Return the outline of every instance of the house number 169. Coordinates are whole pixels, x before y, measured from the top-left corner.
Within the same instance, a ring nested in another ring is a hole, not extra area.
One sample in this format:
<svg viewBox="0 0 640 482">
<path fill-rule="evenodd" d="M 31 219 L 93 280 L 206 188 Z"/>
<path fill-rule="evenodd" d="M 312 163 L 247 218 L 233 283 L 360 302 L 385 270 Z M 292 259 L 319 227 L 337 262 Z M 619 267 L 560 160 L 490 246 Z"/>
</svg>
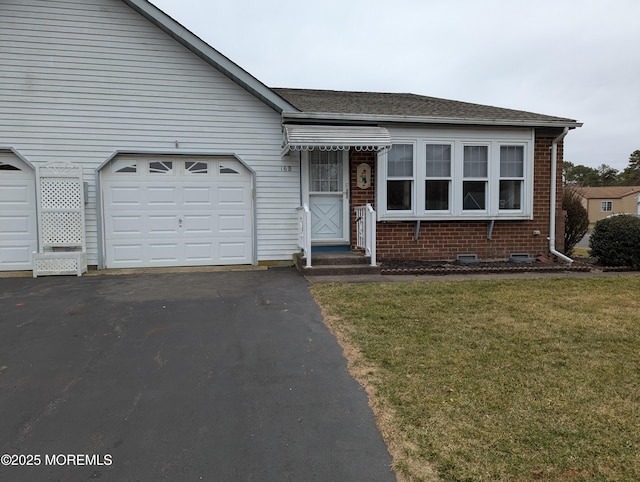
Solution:
<svg viewBox="0 0 640 482">
<path fill-rule="evenodd" d="M 292 172 L 292 166 L 290 165 L 284 165 L 286 166 L 281 166 L 281 172 Z"/>
</svg>

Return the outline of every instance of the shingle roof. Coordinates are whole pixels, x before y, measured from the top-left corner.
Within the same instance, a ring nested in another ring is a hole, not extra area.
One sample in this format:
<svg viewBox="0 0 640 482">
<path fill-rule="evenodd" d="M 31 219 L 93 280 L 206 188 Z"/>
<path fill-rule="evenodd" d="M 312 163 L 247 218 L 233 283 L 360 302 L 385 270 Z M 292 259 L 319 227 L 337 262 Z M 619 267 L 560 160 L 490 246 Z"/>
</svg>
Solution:
<svg viewBox="0 0 640 482">
<path fill-rule="evenodd" d="M 385 93 L 279 88 L 271 89 L 301 111 L 307 113 L 347 114 L 404 117 L 420 117 L 436 119 L 446 119 L 525 122 L 534 123 L 539 122 L 545 124 L 553 123 L 578 126 L 577 121 L 570 119 L 490 106 L 405 93 Z"/>
<path fill-rule="evenodd" d="M 584 198 L 591 199 L 617 199 L 640 193 L 640 186 L 607 186 L 603 187 L 581 187 L 577 189 L 577 192 L 581 194 Z"/>
</svg>

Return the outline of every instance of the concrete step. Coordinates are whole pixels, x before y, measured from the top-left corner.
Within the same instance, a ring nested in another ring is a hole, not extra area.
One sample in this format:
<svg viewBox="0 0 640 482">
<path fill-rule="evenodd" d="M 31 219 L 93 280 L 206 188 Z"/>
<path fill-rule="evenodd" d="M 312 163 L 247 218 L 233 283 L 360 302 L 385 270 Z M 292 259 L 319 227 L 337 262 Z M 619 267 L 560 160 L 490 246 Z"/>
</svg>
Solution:
<svg viewBox="0 0 640 482">
<path fill-rule="evenodd" d="M 306 259 L 301 253 L 297 253 L 294 258 L 297 269 L 305 275 L 316 276 L 326 275 L 330 276 L 366 274 L 379 274 L 381 269 L 377 266 L 370 266 L 370 258 L 358 253 L 347 252 L 349 253 L 322 253 L 312 254 L 312 268 L 306 268 Z"/>
</svg>

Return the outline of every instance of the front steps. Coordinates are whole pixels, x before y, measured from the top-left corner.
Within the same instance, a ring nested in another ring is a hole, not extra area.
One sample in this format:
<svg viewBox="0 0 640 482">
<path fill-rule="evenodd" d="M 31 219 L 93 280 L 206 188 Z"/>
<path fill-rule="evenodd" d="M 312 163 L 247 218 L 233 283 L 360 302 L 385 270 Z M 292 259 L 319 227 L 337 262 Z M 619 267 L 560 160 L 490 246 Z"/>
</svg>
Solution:
<svg viewBox="0 0 640 482">
<path fill-rule="evenodd" d="M 294 254 L 294 261 L 297 269 L 302 272 L 305 276 L 318 276 L 325 275 L 329 276 L 350 275 L 357 275 L 380 274 L 380 266 L 370 266 L 370 257 L 354 252 L 326 252 L 312 253 L 312 268 L 306 268 L 306 259 L 301 252 Z"/>
</svg>

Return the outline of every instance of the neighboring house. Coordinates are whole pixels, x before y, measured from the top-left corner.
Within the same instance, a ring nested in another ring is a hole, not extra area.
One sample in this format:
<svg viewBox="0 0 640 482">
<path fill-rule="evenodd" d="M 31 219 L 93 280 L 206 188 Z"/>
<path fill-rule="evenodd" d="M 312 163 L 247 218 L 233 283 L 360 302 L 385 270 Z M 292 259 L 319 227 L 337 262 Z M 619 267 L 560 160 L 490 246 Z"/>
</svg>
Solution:
<svg viewBox="0 0 640 482">
<path fill-rule="evenodd" d="M 604 218 L 612 214 L 640 214 L 640 186 L 611 186 L 607 187 L 582 187 L 576 188 L 582 199 L 582 203 L 588 213 L 589 221 L 592 223 Z"/>
<path fill-rule="evenodd" d="M 307 204 L 311 212 L 312 246 L 355 247 L 357 217 L 353 209 L 370 203 L 377 213 L 377 259 L 452 259 L 469 252 L 486 259 L 507 258 L 511 253 L 554 254 L 560 207 L 562 147 L 565 133 L 582 124 L 570 119 L 413 95 L 269 88 L 145 0 L 5 0 L 0 3 L 0 263 L 0 270 L 32 269 L 31 253 L 41 248 L 36 167 L 55 160 L 82 165 L 85 188 L 85 230 L 87 262 L 100 268 L 201 265 L 265 264 L 289 261 L 299 248 L 298 208 Z"/>
</svg>

